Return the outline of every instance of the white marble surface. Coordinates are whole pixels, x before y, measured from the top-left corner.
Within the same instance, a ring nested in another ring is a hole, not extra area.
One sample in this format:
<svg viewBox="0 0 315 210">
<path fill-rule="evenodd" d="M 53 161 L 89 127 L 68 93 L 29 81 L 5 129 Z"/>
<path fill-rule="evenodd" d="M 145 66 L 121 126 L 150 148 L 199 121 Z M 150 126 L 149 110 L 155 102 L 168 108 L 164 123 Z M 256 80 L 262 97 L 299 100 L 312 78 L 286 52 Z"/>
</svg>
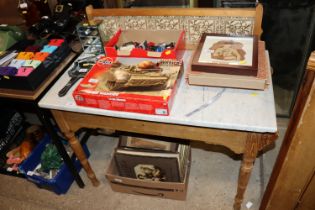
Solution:
<svg viewBox="0 0 315 210">
<path fill-rule="evenodd" d="M 77 84 L 70 89 L 66 96 L 60 98 L 57 94 L 66 83 L 70 79 L 66 71 L 60 78 L 39 102 L 39 106 L 43 108 L 85 113 L 123 118 L 135 119 L 176 124 L 190 125 L 204 127 L 236 130 L 260 132 L 276 132 L 277 130 L 275 107 L 273 89 L 271 84 L 265 91 L 246 90 L 227 88 L 219 98 L 207 107 L 189 117 L 185 115 L 211 100 L 222 88 L 196 86 L 188 85 L 184 74 L 181 81 L 171 112 L 169 116 L 160 116 L 107 110 L 77 106 L 72 96 L 72 92 Z M 184 60 L 185 72 L 187 69 L 187 64 L 193 52 L 187 51 L 184 56 Z"/>
</svg>

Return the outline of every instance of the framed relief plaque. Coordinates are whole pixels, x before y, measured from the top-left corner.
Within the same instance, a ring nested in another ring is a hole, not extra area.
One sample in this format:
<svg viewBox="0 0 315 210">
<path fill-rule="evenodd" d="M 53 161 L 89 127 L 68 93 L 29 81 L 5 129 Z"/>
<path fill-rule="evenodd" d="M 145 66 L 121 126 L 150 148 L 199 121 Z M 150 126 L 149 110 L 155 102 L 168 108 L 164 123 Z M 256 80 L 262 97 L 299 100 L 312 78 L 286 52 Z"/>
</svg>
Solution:
<svg viewBox="0 0 315 210">
<path fill-rule="evenodd" d="M 225 74 L 238 75 L 257 76 L 258 66 L 258 38 L 255 36 L 234 36 L 214 34 L 204 33 L 201 38 L 196 50 L 192 61 L 191 70 L 194 71 L 199 71 L 211 73 Z"/>
</svg>

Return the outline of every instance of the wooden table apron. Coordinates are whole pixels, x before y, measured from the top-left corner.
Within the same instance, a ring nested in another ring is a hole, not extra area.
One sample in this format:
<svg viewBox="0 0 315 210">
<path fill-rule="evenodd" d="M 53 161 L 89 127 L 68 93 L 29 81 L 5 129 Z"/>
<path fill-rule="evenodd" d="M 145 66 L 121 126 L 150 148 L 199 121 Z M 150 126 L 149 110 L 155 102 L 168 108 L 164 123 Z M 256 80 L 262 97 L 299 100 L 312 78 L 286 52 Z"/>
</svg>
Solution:
<svg viewBox="0 0 315 210">
<path fill-rule="evenodd" d="M 89 163 L 78 139 L 75 137 L 74 132 L 82 128 L 89 128 L 94 129 L 99 128 L 146 134 L 171 137 L 195 141 L 201 141 L 210 144 L 221 145 L 226 147 L 238 154 L 243 154 L 243 157 L 240 169 L 237 190 L 234 203 L 234 209 L 240 209 L 243 198 L 257 154 L 260 150 L 274 142 L 277 137 L 277 133 L 265 133 L 242 131 L 209 128 L 175 124 L 154 122 L 123 118 L 119 118 L 104 116 L 65 111 L 51 110 L 52 113 L 60 128 L 68 139 L 73 150 L 77 156 L 93 185 L 98 186 L 99 182 L 95 175 L 95 174 Z"/>
</svg>

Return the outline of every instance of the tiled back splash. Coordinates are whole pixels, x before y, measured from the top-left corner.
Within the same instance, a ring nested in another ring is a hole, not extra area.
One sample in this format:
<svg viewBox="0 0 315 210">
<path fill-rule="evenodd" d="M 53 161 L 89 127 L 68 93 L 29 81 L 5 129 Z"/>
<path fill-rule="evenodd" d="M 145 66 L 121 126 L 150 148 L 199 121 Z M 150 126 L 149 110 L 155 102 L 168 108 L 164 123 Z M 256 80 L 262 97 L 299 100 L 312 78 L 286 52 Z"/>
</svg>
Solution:
<svg viewBox="0 0 315 210">
<path fill-rule="evenodd" d="M 104 16 L 100 17 L 95 17 L 94 20 L 97 21 L 101 21 L 100 27 L 100 31 L 104 33 L 102 37 L 111 37 L 119 29 L 125 30 L 129 29 L 134 30 L 179 30 L 184 29 L 186 32 L 186 42 L 190 44 L 196 44 L 199 40 L 200 37 L 203 32 L 212 33 L 222 34 L 239 35 L 252 35 L 254 26 L 254 18 L 242 17 L 227 17 L 205 16 Z"/>
</svg>

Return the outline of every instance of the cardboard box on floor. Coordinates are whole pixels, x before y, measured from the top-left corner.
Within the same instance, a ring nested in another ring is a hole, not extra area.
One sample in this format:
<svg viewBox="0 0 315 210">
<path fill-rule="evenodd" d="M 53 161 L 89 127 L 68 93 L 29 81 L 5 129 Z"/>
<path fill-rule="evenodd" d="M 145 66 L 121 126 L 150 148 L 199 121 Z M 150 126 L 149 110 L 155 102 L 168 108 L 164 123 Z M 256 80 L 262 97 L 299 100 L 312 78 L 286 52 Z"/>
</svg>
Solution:
<svg viewBox="0 0 315 210">
<path fill-rule="evenodd" d="M 173 30 L 175 31 L 167 30 L 169 31 L 163 30 L 119 30 L 108 42 L 105 47 L 105 51 L 107 56 L 114 57 L 120 56 L 133 57 L 149 57 L 153 58 L 174 59 L 181 59 L 184 52 L 185 46 L 185 32 L 182 30 Z M 136 42 L 141 43 L 145 41 L 150 42 L 154 42 L 155 44 L 164 43 L 168 44 L 172 42 L 175 43 L 175 47 L 171 49 L 166 49 L 161 52 L 150 51 L 144 50 L 146 49 L 135 48 L 131 50 L 116 50 L 115 46 L 121 46 L 125 43 L 132 42 Z"/>
<path fill-rule="evenodd" d="M 184 182 L 153 182 L 130 178 L 119 176 L 114 159 L 112 159 L 106 173 L 106 177 L 108 180 L 113 191 L 132 194 L 141 195 L 164 198 L 179 200 L 186 200 L 187 190 L 189 177 L 190 167 L 191 158 L 189 158 L 188 164 L 186 168 L 186 172 Z"/>
</svg>

